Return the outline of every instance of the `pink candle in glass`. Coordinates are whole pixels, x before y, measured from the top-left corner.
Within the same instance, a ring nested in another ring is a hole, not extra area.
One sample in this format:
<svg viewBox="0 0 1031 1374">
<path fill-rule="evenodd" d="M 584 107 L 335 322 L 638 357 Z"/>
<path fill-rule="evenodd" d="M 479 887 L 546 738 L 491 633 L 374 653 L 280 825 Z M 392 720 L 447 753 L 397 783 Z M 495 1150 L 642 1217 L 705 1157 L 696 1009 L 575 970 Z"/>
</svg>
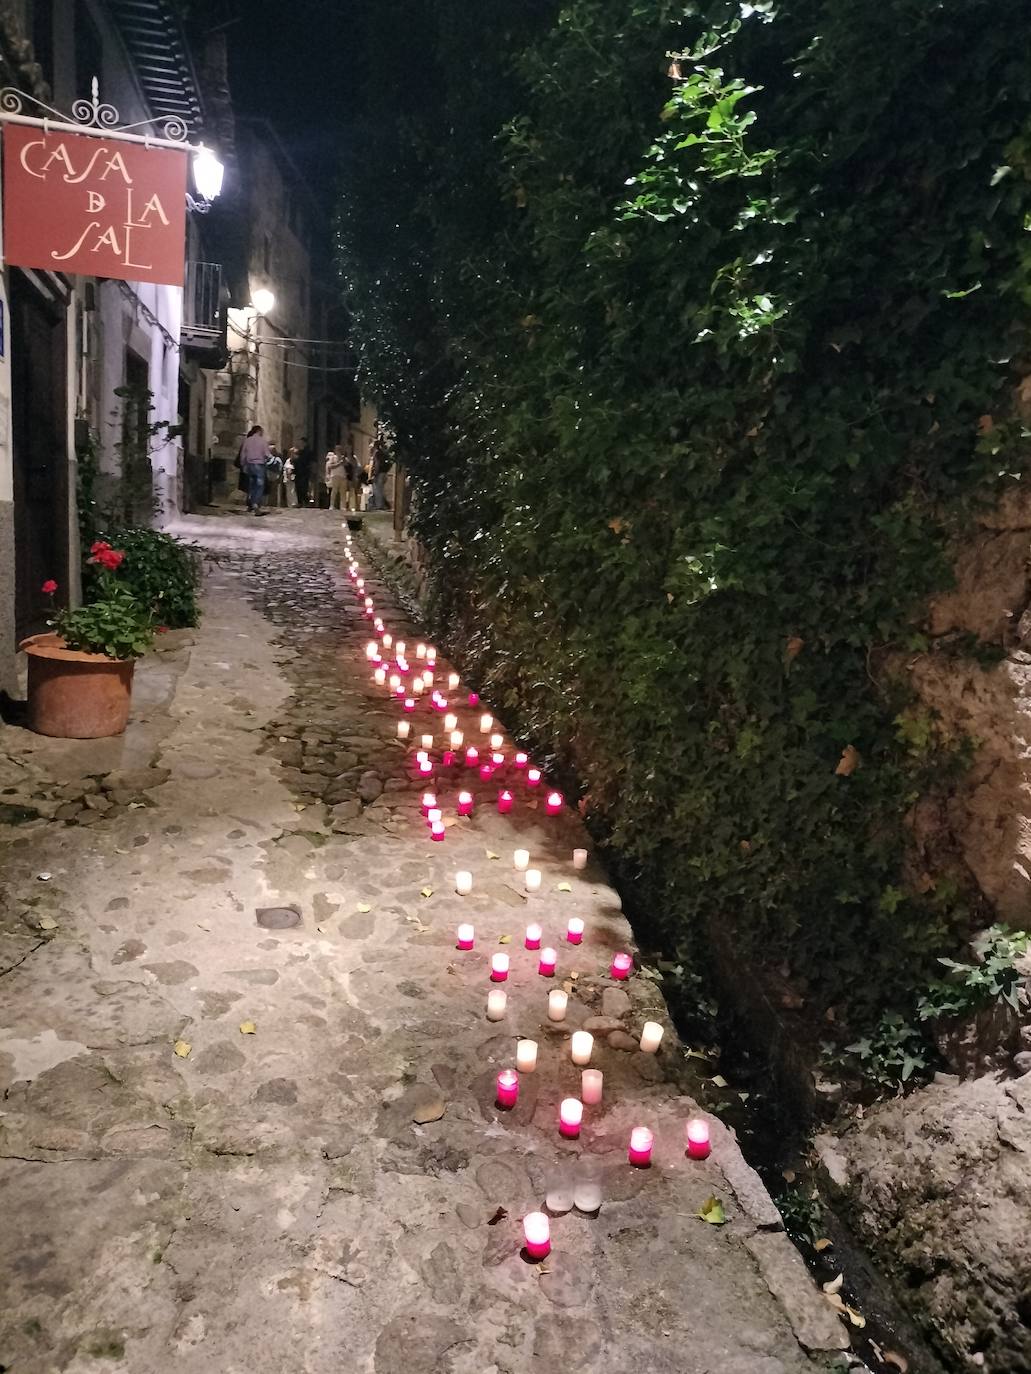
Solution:
<svg viewBox="0 0 1031 1374">
<path fill-rule="evenodd" d="M 512 810 L 513 800 L 513 796 L 511 792 L 507 790 L 503 790 L 498 794 L 497 807 L 499 813 L 504 814 L 508 813 Z"/>
<path fill-rule="evenodd" d="M 528 755 L 523 752 L 518 752 L 514 755 L 513 766 L 518 769 L 522 769 L 526 767 L 528 763 Z"/>
<path fill-rule="evenodd" d="M 488 781 L 492 776 L 494 771 L 493 766 L 489 763 L 483 763 L 479 769 L 479 775 L 482 781 Z"/>
<path fill-rule="evenodd" d="M 478 766 L 479 760 L 479 755 L 478 751 L 475 747 L 471 746 L 466 750 L 465 757 L 465 765 L 469 768 L 474 768 Z"/>
<path fill-rule="evenodd" d="M 496 1100 L 498 1108 L 507 1109 L 515 1108 L 518 1100 L 519 1086 L 518 1075 L 515 1070 L 505 1069 L 498 1074 L 496 1084 Z"/>
<path fill-rule="evenodd" d="M 527 769 L 526 779 L 528 786 L 535 787 L 539 785 L 542 775 L 541 770 L 535 767 Z"/>
<path fill-rule="evenodd" d="M 464 923 L 457 927 L 456 937 L 457 948 L 460 950 L 470 950 L 474 948 L 474 928 L 472 924 Z"/>
<path fill-rule="evenodd" d="M 433 774 L 433 763 L 428 759 L 423 759 L 418 762 L 418 771 L 420 776 L 428 778 Z"/>
<path fill-rule="evenodd" d="M 614 954 L 610 971 L 612 978 L 619 980 L 626 980 L 630 975 L 633 965 L 632 957 L 628 954 L 623 952 Z"/>
<path fill-rule="evenodd" d="M 457 807 L 456 807 L 458 815 L 467 816 L 473 812 L 474 800 L 472 794 L 467 791 L 461 791 L 458 795 Z"/>
<path fill-rule="evenodd" d="M 583 1112 L 583 1105 L 578 1099 L 568 1098 L 563 1100 L 560 1107 L 559 1122 L 560 1134 L 567 1138 L 579 1138 Z"/>
<path fill-rule="evenodd" d="M 582 918 L 574 917 L 570 917 L 567 928 L 567 941 L 572 944 L 577 945 L 581 944 L 585 927 L 585 923 Z"/>
<path fill-rule="evenodd" d="M 541 976 L 549 977 L 555 975 L 557 960 L 557 952 L 552 948 L 548 947 L 541 950 L 538 971 Z"/>
<path fill-rule="evenodd" d="M 454 767 L 456 760 L 456 756 L 453 750 L 446 750 L 442 756 L 442 766 L 446 768 L 450 768 Z"/>
<path fill-rule="evenodd" d="M 541 947 L 542 935 L 542 927 L 538 924 L 534 923 L 527 926 L 525 934 L 525 948 L 532 950 L 539 950 Z"/>
<path fill-rule="evenodd" d="M 690 1158 L 702 1160 L 708 1157 L 711 1151 L 709 1123 L 703 1119 L 696 1118 L 688 1121 L 686 1129 L 687 1151 Z"/>
<path fill-rule="evenodd" d="M 430 826 L 432 840 L 436 842 L 440 842 L 444 840 L 446 835 L 446 829 L 442 821 L 434 821 Z"/>
<path fill-rule="evenodd" d="M 628 1153 L 629 1162 L 636 1167 L 646 1167 L 650 1165 L 653 1145 L 653 1132 L 646 1127 L 639 1127 L 632 1128 L 629 1142 Z"/>
<path fill-rule="evenodd" d="M 563 806 L 563 798 L 561 793 L 554 791 L 548 795 L 546 802 L 546 813 L 549 815 L 556 815 L 560 814 Z"/>
<path fill-rule="evenodd" d="M 424 816 L 428 816 L 429 811 L 437 806 L 437 799 L 433 792 L 427 791 L 422 794 L 421 803 L 421 809 Z"/>
<path fill-rule="evenodd" d="M 503 767 L 505 763 L 505 756 L 503 752 L 494 752 L 491 756 L 491 764 L 496 769 Z"/>
<path fill-rule="evenodd" d="M 442 821 L 442 809 L 438 807 L 434 807 L 427 810 L 427 821 L 431 828 L 434 823 Z"/>
<path fill-rule="evenodd" d="M 468 704 L 470 707 L 474 707 L 478 705 L 480 701 L 479 693 L 471 692 L 468 695 Z"/>
<path fill-rule="evenodd" d="M 534 1212 L 526 1215 L 523 1220 L 525 1250 L 530 1259 L 537 1261 L 547 1257 L 551 1250 L 549 1217 L 543 1212 Z"/>
<path fill-rule="evenodd" d="M 491 980 L 495 982 L 501 982 L 507 980 L 509 973 L 509 968 L 510 962 L 508 954 L 504 953 L 496 953 L 491 958 Z"/>
</svg>

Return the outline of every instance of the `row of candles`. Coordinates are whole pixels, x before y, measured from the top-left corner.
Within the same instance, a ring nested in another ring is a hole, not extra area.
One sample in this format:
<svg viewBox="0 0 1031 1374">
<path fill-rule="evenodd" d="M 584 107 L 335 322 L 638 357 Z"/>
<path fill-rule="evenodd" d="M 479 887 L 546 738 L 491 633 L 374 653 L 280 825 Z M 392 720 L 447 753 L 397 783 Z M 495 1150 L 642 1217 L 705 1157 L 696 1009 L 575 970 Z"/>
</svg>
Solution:
<svg viewBox="0 0 1031 1374">
<path fill-rule="evenodd" d="M 365 585 L 347 535 L 350 578 L 363 598 L 365 616 L 373 621 L 383 649 L 393 652 L 397 671 L 390 674 L 375 640 L 366 645 L 366 658 L 374 664 L 373 681 L 401 699 L 407 716 L 435 680 L 436 648 L 419 642 L 414 657 L 425 664 L 406 685 L 403 676 L 413 672 L 406 657 L 407 643 L 395 641 L 375 612 L 373 599 L 365 593 Z M 558 1133 L 566 1139 L 579 1139 L 585 1106 L 601 1104 L 604 1078 L 601 1070 L 589 1067 L 594 1049 L 594 1035 L 581 1029 L 569 1038 L 572 1063 L 581 1068 L 581 1098 L 564 1098 L 559 1106 Z M 504 1112 L 515 1108 L 519 1098 L 519 1075 L 536 1072 L 539 1046 L 533 1039 L 519 1039 L 516 1048 L 516 1068 L 501 1069 L 496 1078 L 496 1106 Z M 480 734 L 489 735 L 490 752 L 481 762 L 478 748 L 466 747 L 463 762 L 486 782 L 507 763 L 503 735 L 494 730 L 494 717 L 485 711 L 480 718 Z M 442 766 L 454 768 L 465 739 L 458 717 L 440 691 L 432 691 L 430 706 L 444 715 L 444 728 L 450 747 L 442 754 Z M 539 1261 L 550 1253 L 550 1219 L 545 1212 L 531 1212 L 522 1219 L 527 1257 Z M 558 958 L 556 949 L 542 946 L 543 928 L 534 921 L 525 928 L 524 948 L 539 952 L 538 975 L 548 978 L 555 976 Z M 647 1169 L 653 1160 L 654 1134 L 646 1125 L 632 1128 L 627 1152 L 630 1165 Z M 709 1125 L 703 1118 L 693 1118 L 686 1123 L 686 1154 L 693 1159 L 707 1159 L 711 1149 Z M 446 829 L 435 792 L 425 791 L 420 805 L 434 841 L 444 840 Z M 513 855 L 513 867 L 523 873 L 524 887 L 530 893 L 541 891 L 542 871 L 531 867 L 529 851 L 517 848 Z M 416 760 L 417 773 L 426 780 L 435 772 L 429 753 L 434 748 L 434 734 L 422 733 Z M 530 788 L 539 787 L 543 775 L 524 752 L 517 752 L 511 762 Z M 645 1053 L 657 1053 L 665 1030 L 659 1023 L 645 1021 L 638 1046 Z M 507 993 L 495 987 L 488 992 L 486 1019 L 496 1023 L 506 1015 Z M 556 988 L 548 996 L 548 1019 L 556 1023 L 565 1020 L 569 995 Z M 495 983 L 508 981 L 511 957 L 501 951 L 490 956 L 490 980 Z M 609 967 L 610 976 L 619 982 L 629 978 L 634 963 L 627 952 L 616 952 Z M 460 923 L 456 932 L 457 949 L 470 952 L 475 946 L 475 929 L 471 923 Z M 586 922 L 575 916 L 568 919 L 565 939 L 570 945 L 582 944 Z M 455 874 L 455 891 L 462 896 L 470 895 L 474 884 L 472 872 L 462 870 Z M 471 791 L 461 790 L 455 807 L 459 815 L 471 816 L 476 802 Z M 545 800 L 546 815 L 559 815 L 565 803 L 561 793 L 552 790 Z M 507 787 L 497 794 L 498 813 L 510 813 L 515 799 Z M 407 743 L 411 737 L 411 722 L 403 717 L 397 724 L 398 739 Z M 586 869 L 587 850 L 573 850 L 573 868 Z M 448 689 L 455 692 L 461 684 L 458 673 L 448 675 Z M 478 694 L 468 693 L 469 707 L 479 706 Z"/>
</svg>

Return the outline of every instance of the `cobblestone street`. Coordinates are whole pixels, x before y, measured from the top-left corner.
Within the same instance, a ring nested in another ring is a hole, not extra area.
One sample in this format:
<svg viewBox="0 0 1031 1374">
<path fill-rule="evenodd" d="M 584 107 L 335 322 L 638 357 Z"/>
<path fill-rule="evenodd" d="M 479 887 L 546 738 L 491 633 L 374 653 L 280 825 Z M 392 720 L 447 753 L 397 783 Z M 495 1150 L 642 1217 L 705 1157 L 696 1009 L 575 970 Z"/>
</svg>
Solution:
<svg viewBox="0 0 1031 1374">
<path fill-rule="evenodd" d="M 444 843 L 431 843 L 412 766 L 422 732 L 443 740 L 443 719 L 421 697 L 408 749 L 396 737 L 400 710 L 372 683 L 364 648 L 370 633 L 346 570 L 339 516 L 286 510 L 254 522 L 237 515 L 188 520 L 180 531 L 205 547 L 204 617 L 198 631 L 170 633 L 139 667 L 133 722 L 122 740 L 52 741 L 6 725 L 0 735 L 0 975 L 0 1270 L 5 1277 L 0 1329 L 0 1369 L 13 1373 L 208 1374 L 783 1374 L 845 1366 L 843 1326 L 810 1280 L 764 1188 L 716 1117 L 708 1160 L 686 1158 L 683 1133 L 698 1089 L 654 983 L 641 975 L 617 985 L 608 974 L 613 952 L 635 948 L 617 897 L 597 863 L 574 872 L 572 848 L 589 845 L 574 809 L 554 818 L 517 783 L 512 814 L 496 813 L 497 784 L 464 769 L 434 779 L 448 827 Z M 602 1183 L 601 1212 L 551 1216 L 552 1255 L 537 1265 L 522 1255 L 522 1216 L 541 1207 L 562 1166 L 583 1178 L 586 1160 Z M 559 1137 L 558 1104 L 581 1089 L 568 1037 L 591 1029 L 605 1098 L 586 1112 L 579 1141 Z M 515 1110 L 495 1106 L 495 1080 L 523 1036 L 540 1042 L 537 1072 L 522 1075 Z M 486 1020 L 489 956 L 505 950 L 512 960 L 503 1020 Z M 533 920 L 560 954 L 555 980 L 543 979 L 522 935 Z M 378 609 L 398 636 L 416 640 L 362 552 L 356 543 Z M 653 1167 L 628 1165 L 627 1138 L 637 1124 L 655 1132 Z M 525 848 L 544 876 L 540 893 L 527 894 L 512 858 Z M 666 1025 L 658 1055 L 637 1048 L 645 1019 Z M 481 743 L 479 716 L 463 696 L 458 715 L 468 743 Z M 567 1019 L 548 1021 L 548 990 L 569 990 Z M 459 784 L 476 794 L 473 815 L 454 819 Z M 476 949 L 455 949 L 458 922 L 475 923 Z M 570 915 L 587 923 L 582 947 L 563 938 Z M 711 1225 L 698 1214 L 715 1195 L 727 1222 Z M 472 895 L 455 895 L 456 870 L 473 873 Z"/>
</svg>

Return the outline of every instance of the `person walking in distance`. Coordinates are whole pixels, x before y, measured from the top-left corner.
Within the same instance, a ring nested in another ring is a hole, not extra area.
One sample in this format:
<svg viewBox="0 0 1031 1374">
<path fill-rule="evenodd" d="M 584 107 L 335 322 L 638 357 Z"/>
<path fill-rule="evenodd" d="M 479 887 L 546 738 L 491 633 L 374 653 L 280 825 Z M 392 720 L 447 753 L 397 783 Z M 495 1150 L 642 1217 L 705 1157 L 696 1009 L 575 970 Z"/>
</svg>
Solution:
<svg viewBox="0 0 1031 1374">
<path fill-rule="evenodd" d="M 348 494 L 349 482 L 347 460 L 335 449 L 331 449 L 326 454 L 324 480 L 329 493 L 329 509 L 345 509 Z"/>
<path fill-rule="evenodd" d="M 247 510 L 257 515 L 263 514 L 262 503 L 266 486 L 266 464 L 272 455 L 261 426 L 255 425 L 248 432 L 240 451 L 241 472 L 247 478 Z"/>
<path fill-rule="evenodd" d="M 301 507 L 307 507 L 309 503 L 310 485 L 315 462 L 315 455 L 308 442 L 307 438 L 302 438 L 295 459 L 295 479 L 297 499 L 297 504 Z"/>
<path fill-rule="evenodd" d="M 285 492 L 283 488 L 283 479 L 284 465 L 283 460 L 277 447 L 273 445 L 266 467 L 267 507 L 277 507 L 285 504 Z"/>
<path fill-rule="evenodd" d="M 363 472 L 362 467 L 352 447 L 347 457 L 345 470 L 347 481 L 347 509 L 359 512 L 361 508 L 361 503 Z"/>
<path fill-rule="evenodd" d="M 286 505 L 291 508 L 298 506 L 298 500 L 296 486 L 297 460 L 298 450 L 295 445 L 289 449 L 284 467 L 283 484 Z"/>
</svg>

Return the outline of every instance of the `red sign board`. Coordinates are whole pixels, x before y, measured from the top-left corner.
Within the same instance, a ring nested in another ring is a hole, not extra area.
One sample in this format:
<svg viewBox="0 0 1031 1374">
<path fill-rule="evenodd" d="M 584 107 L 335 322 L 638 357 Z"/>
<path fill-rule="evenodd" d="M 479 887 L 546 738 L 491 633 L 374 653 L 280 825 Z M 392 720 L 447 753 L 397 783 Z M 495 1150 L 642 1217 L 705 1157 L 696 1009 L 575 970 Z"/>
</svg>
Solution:
<svg viewBox="0 0 1031 1374">
<path fill-rule="evenodd" d="M 187 152 L 88 135 L 52 132 L 6 123 L 3 130 L 3 211 L 4 257 L 10 265 L 92 276 L 182 286 L 184 277 Z"/>
</svg>

